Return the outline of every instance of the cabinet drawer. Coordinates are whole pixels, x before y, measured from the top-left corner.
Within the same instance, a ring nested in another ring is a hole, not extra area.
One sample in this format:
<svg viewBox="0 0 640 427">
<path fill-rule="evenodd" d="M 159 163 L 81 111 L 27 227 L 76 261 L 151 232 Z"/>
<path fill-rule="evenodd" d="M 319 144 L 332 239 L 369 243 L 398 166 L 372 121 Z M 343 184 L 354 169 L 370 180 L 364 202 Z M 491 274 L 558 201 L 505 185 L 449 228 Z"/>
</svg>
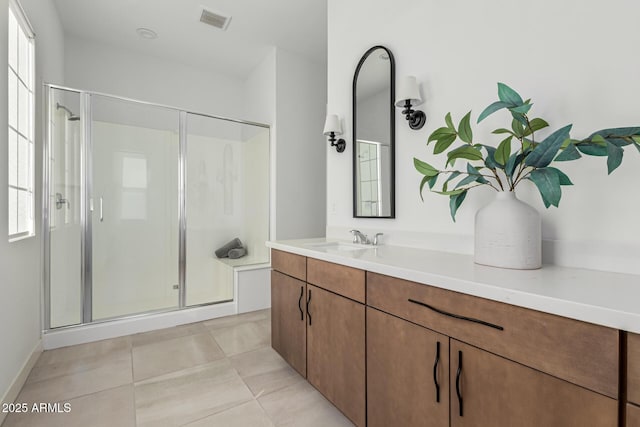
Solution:
<svg viewBox="0 0 640 427">
<path fill-rule="evenodd" d="M 312 258 L 308 258 L 307 263 L 307 282 L 330 291 L 365 304 L 365 272 L 362 270 L 331 263 Z"/>
<path fill-rule="evenodd" d="M 307 276 L 306 265 L 306 257 L 299 255 L 281 251 L 272 249 L 271 254 L 271 264 L 273 269 L 299 279 L 305 281 Z"/>
<path fill-rule="evenodd" d="M 576 384 L 615 398 L 618 394 L 618 331 L 608 328 L 442 289 L 368 272 L 367 277 L 367 304 L 433 330 Z"/>
<path fill-rule="evenodd" d="M 640 427 L 640 406 L 633 405 L 628 403 L 626 406 L 626 427 Z"/>
<path fill-rule="evenodd" d="M 628 353 L 627 358 L 628 363 L 627 374 L 627 389 L 628 401 L 632 402 L 640 406 L 640 335 L 628 333 L 627 344 Z"/>
</svg>

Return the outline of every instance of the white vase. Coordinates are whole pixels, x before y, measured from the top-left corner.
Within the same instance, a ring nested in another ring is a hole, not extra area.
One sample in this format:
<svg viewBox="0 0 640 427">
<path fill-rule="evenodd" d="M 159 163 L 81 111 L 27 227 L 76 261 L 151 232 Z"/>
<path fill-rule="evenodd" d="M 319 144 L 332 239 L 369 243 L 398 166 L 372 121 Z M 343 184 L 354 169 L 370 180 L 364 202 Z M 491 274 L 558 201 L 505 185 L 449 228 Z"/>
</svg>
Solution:
<svg viewBox="0 0 640 427">
<path fill-rule="evenodd" d="M 517 199 L 513 191 L 507 192 L 498 192 L 495 200 L 479 210 L 475 217 L 475 246 L 474 261 L 479 264 L 504 268 L 519 269 L 536 269 L 541 267 L 541 220 L 538 211 L 529 205 Z"/>
</svg>

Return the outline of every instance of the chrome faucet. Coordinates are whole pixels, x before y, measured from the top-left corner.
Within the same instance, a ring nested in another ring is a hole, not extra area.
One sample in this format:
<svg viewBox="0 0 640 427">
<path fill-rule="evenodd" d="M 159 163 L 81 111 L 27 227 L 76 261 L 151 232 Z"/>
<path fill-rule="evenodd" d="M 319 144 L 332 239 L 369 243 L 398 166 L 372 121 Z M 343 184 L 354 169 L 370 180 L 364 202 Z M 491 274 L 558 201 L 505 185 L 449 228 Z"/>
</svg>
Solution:
<svg viewBox="0 0 640 427">
<path fill-rule="evenodd" d="M 370 242 L 367 236 L 362 233 L 358 230 L 353 229 L 349 231 L 353 234 L 353 243 L 358 243 L 367 245 L 371 243 Z"/>
<path fill-rule="evenodd" d="M 379 242 L 379 237 L 383 235 L 385 233 L 376 233 L 374 237 L 372 245 L 377 246 Z"/>
<path fill-rule="evenodd" d="M 349 231 L 353 234 L 353 244 L 360 244 L 377 246 L 379 242 L 379 237 L 383 235 L 383 233 L 376 233 L 372 241 L 364 234 L 358 230 L 354 229 Z"/>
</svg>

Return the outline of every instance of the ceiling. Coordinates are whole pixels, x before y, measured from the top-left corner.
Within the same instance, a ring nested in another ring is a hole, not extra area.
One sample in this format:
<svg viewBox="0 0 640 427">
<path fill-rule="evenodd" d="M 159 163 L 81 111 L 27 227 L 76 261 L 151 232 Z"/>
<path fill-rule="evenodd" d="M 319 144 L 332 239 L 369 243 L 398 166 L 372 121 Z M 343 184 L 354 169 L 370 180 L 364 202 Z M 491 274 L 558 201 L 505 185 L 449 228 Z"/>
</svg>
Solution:
<svg viewBox="0 0 640 427">
<path fill-rule="evenodd" d="M 327 0 L 54 0 L 66 35 L 103 43 L 128 50 L 238 77 L 246 77 L 275 46 L 303 56 L 315 62 L 325 63 L 327 54 Z M 226 32 L 199 22 L 202 6 L 216 13 L 233 16 Z M 138 27 L 153 29 L 159 37 L 153 40 L 144 39 L 135 34 Z"/>
</svg>

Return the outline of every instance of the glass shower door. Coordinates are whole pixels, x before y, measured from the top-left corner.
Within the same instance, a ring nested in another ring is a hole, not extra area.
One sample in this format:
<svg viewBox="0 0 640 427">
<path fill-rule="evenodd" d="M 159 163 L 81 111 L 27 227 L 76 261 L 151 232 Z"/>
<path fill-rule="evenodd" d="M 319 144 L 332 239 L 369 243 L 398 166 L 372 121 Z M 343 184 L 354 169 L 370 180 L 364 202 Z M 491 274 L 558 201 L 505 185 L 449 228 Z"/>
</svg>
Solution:
<svg viewBox="0 0 640 427">
<path fill-rule="evenodd" d="M 179 113 L 171 109 L 131 102 L 105 96 L 91 95 L 91 146 L 89 220 L 91 231 L 91 279 L 92 321 L 139 313 L 177 308 L 179 304 L 178 276 L 179 258 L 178 224 L 179 202 L 178 160 L 179 148 Z"/>
<path fill-rule="evenodd" d="M 49 260 L 45 260 L 49 273 L 49 286 L 48 291 L 50 296 L 49 321 L 52 328 L 74 325 L 82 323 L 82 298 L 83 294 L 82 283 L 82 193 L 81 159 L 82 141 L 81 137 L 82 123 L 80 115 L 80 92 L 52 88 L 49 94 L 48 115 L 49 140 L 47 149 L 48 183 L 47 224 L 49 228 L 48 241 Z"/>
</svg>

